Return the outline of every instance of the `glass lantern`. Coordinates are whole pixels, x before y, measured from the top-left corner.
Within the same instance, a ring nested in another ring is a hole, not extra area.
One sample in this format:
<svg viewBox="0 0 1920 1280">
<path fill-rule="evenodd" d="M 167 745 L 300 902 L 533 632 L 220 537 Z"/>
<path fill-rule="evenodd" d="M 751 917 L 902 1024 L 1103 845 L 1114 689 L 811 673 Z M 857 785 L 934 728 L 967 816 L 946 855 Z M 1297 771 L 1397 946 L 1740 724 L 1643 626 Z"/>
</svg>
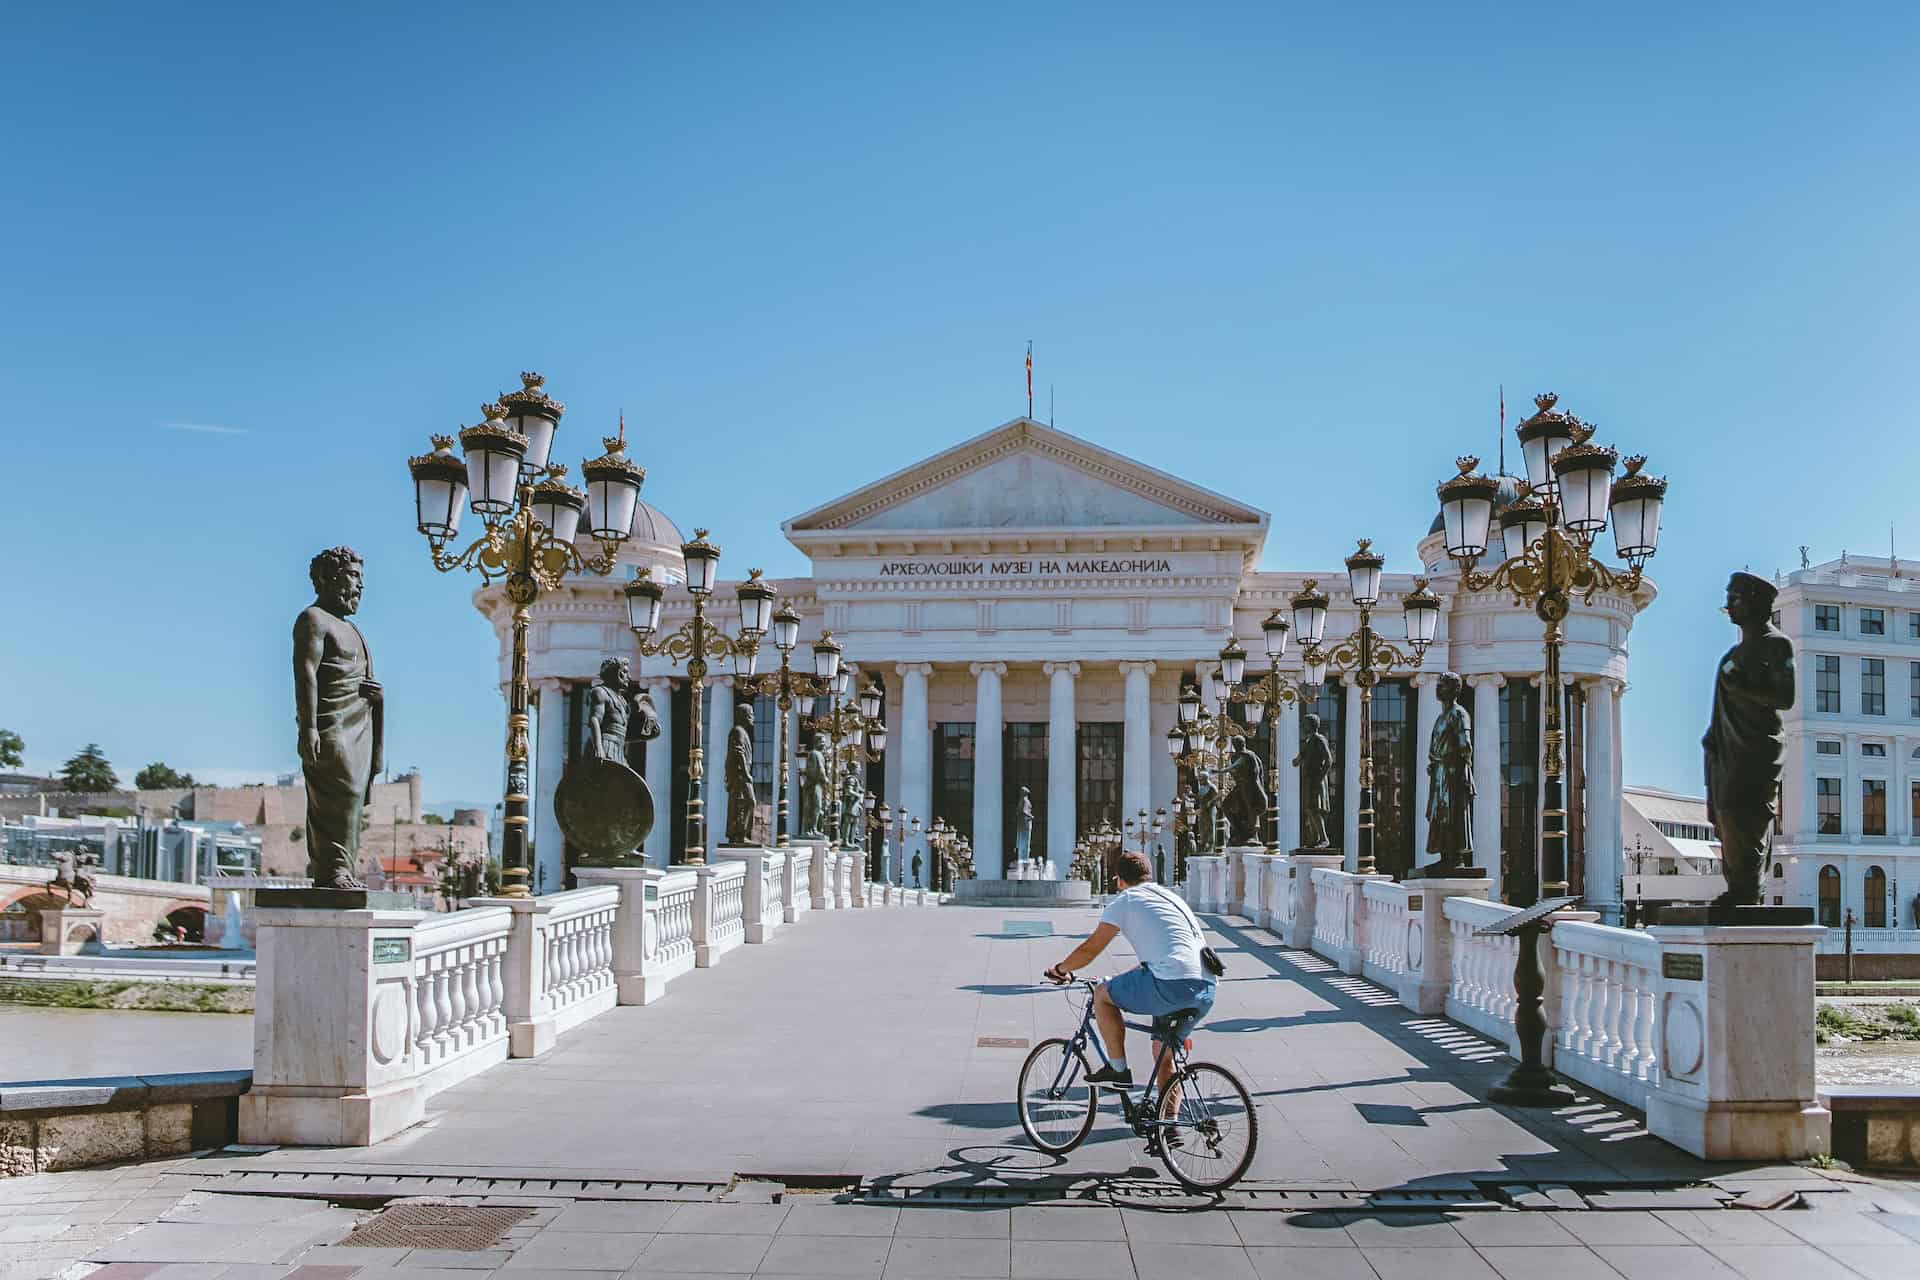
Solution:
<svg viewBox="0 0 1920 1280">
<path fill-rule="evenodd" d="M 1516 435 L 1520 443 L 1528 481 L 1534 491 L 1544 497 L 1557 497 L 1556 480 L 1551 464 L 1561 450 L 1574 443 L 1576 421 L 1569 415 L 1555 411 L 1557 396 L 1550 393 L 1535 397 L 1537 412 L 1516 426 Z"/>
<path fill-rule="evenodd" d="M 1441 599 L 1430 590 L 1427 579 L 1416 579 L 1414 589 L 1404 597 L 1402 601 L 1406 630 L 1406 637 L 1415 649 L 1416 655 L 1423 655 L 1435 638 L 1441 607 Z"/>
<path fill-rule="evenodd" d="M 1235 638 L 1230 638 L 1226 645 L 1218 652 L 1221 665 L 1221 679 L 1228 688 L 1237 688 L 1245 678 L 1246 653 Z"/>
<path fill-rule="evenodd" d="M 790 653 L 797 643 L 797 635 L 801 616 L 789 604 L 783 604 L 772 618 L 772 636 L 775 647 L 782 653 Z"/>
<path fill-rule="evenodd" d="M 707 540 L 708 530 L 696 528 L 694 540 L 684 544 L 681 548 L 686 572 L 686 585 L 689 592 L 698 596 L 705 596 L 713 590 L 721 549 Z"/>
<path fill-rule="evenodd" d="M 662 586 L 651 578 L 649 571 L 643 568 L 624 588 L 627 605 L 630 629 L 644 638 L 653 634 L 659 627 L 664 593 Z"/>
<path fill-rule="evenodd" d="M 1441 483 L 1436 490 L 1440 501 L 1445 544 L 1448 555 L 1455 560 L 1472 561 L 1485 554 L 1500 483 L 1493 477 L 1472 473 L 1480 459 L 1469 456 L 1455 460 L 1461 473 Z"/>
<path fill-rule="evenodd" d="M 774 587 L 763 580 L 761 569 L 751 569 L 747 580 L 739 585 L 737 592 L 742 635 L 764 636 L 772 623 L 773 605 L 777 593 Z"/>
<path fill-rule="evenodd" d="M 548 476 L 532 488 L 532 512 L 534 519 L 547 529 L 552 540 L 561 543 L 573 542 L 586 506 L 586 496 L 564 481 L 565 467 L 550 467 Z"/>
<path fill-rule="evenodd" d="M 1275 608 L 1261 624 L 1267 657 L 1276 664 L 1284 658 L 1287 648 L 1292 626 L 1281 616 L 1281 610 Z"/>
<path fill-rule="evenodd" d="M 1201 697 L 1198 687 L 1194 685 L 1185 685 L 1181 691 L 1177 704 L 1178 721 L 1181 725 L 1190 726 L 1197 722 L 1201 707 Z"/>
<path fill-rule="evenodd" d="M 544 471 L 549 464 L 551 446 L 565 406 L 544 394 L 544 376 L 535 372 L 521 373 L 522 390 L 501 395 L 499 408 L 507 426 L 527 439 L 527 449 L 520 467 L 522 478 L 528 480 Z"/>
<path fill-rule="evenodd" d="M 1371 540 L 1358 539 L 1358 549 L 1347 557 L 1345 563 L 1349 576 L 1350 589 L 1355 605 L 1361 608 L 1372 608 L 1378 600 L 1385 557 L 1371 550 Z"/>
<path fill-rule="evenodd" d="M 1317 647 L 1323 640 L 1328 611 L 1329 597 L 1317 589 L 1317 580 L 1309 579 L 1304 582 L 1302 589 L 1291 597 L 1295 633 L 1306 648 Z"/>
<path fill-rule="evenodd" d="M 626 458 L 624 441 L 616 437 L 604 437 L 606 452 L 602 457 L 582 463 L 582 474 L 587 486 L 587 530 L 597 540 L 612 542 L 624 541 L 631 532 L 646 471 Z"/>
<path fill-rule="evenodd" d="M 880 714 L 883 701 L 883 691 L 876 681 L 863 688 L 859 698 L 860 711 L 862 716 L 870 720 L 877 719 Z"/>
<path fill-rule="evenodd" d="M 495 418 L 462 430 L 458 436 L 465 457 L 470 507 L 491 524 L 510 512 L 516 503 L 521 463 L 526 451 L 526 439 Z"/>
<path fill-rule="evenodd" d="M 832 685 L 837 679 L 841 663 L 842 647 L 829 633 L 825 633 L 813 646 L 816 676 L 823 685 Z"/>
<path fill-rule="evenodd" d="M 1525 555 L 1530 546 L 1544 538 L 1547 528 L 1547 514 L 1545 504 L 1530 495 L 1515 501 L 1500 513 L 1499 519 L 1505 559 L 1513 560 Z"/>
<path fill-rule="evenodd" d="M 418 531 L 437 543 L 448 541 L 456 536 L 468 494 L 467 465 L 452 453 L 453 436 L 436 435 L 431 438 L 433 449 L 430 453 L 409 459 L 409 468 L 415 484 Z"/>
<path fill-rule="evenodd" d="M 1618 454 L 1615 450 L 1583 442 L 1563 448 L 1551 464 L 1558 481 L 1561 514 L 1566 528 L 1584 539 L 1590 539 L 1604 529 L 1608 520 L 1610 496 Z"/>
<path fill-rule="evenodd" d="M 1665 479 L 1641 474 L 1646 461 L 1644 456 L 1635 455 L 1625 459 L 1626 473 L 1612 485 L 1611 504 L 1616 551 L 1620 558 L 1634 568 L 1640 568 L 1656 551 L 1660 532 L 1661 514 L 1668 483 Z"/>
</svg>

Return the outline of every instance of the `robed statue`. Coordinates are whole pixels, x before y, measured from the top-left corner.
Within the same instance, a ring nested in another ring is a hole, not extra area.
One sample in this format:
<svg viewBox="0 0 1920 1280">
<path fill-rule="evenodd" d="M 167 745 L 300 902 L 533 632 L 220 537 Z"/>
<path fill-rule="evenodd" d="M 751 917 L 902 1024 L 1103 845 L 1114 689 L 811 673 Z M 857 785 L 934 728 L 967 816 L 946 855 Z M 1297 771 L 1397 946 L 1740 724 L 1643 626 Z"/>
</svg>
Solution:
<svg viewBox="0 0 1920 1280">
<path fill-rule="evenodd" d="M 1302 716 L 1302 739 L 1299 752 L 1292 761 L 1299 771 L 1301 818 L 1301 850 L 1326 849 L 1329 845 L 1328 820 L 1332 810 L 1332 790 L 1331 783 L 1332 751 L 1317 714 L 1309 713 Z"/>
<path fill-rule="evenodd" d="M 803 837 L 817 839 L 823 837 L 828 783 L 828 779 L 825 757 L 820 745 L 820 739 L 816 736 L 810 744 L 804 762 L 800 792 L 801 833 Z"/>
<path fill-rule="evenodd" d="M 308 872 L 316 888 L 364 889 L 356 873 L 364 816 L 373 781 L 383 768 L 383 691 L 371 674 L 370 656 L 363 636 L 351 619 L 362 597 L 363 562 L 349 547 L 335 547 L 314 556 L 309 567 L 317 600 L 299 614 L 293 627 L 293 665 L 299 752 L 306 788 L 305 839 L 309 855 Z"/>
<path fill-rule="evenodd" d="M 911 865 L 913 884 L 916 888 L 921 887 L 922 855 L 916 851 L 911 857 Z"/>
<path fill-rule="evenodd" d="M 864 847 L 866 839 L 865 826 L 865 792 L 857 770 L 849 769 L 843 783 L 841 813 L 841 847 L 849 849 Z"/>
<path fill-rule="evenodd" d="M 1259 755 L 1252 750 L 1243 736 L 1236 735 L 1231 739 L 1228 775 L 1231 784 L 1225 798 L 1224 806 L 1230 829 L 1229 844 L 1235 846 L 1263 845 L 1262 831 L 1269 807 L 1269 794 L 1262 778 L 1264 767 Z"/>
<path fill-rule="evenodd" d="M 725 761 L 725 782 L 728 799 L 724 841 L 728 846 L 744 847 L 753 845 L 753 824 L 757 803 L 752 774 L 754 707 L 752 702 L 741 702 L 736 706 L 734 724 L 728 739 Z"/>
<path fill-rule="evenodd" d="M 1458 673 L 1446 672 L 1437 679 L 1436 695 L 1441 707 L 1430 736 L 1428 759 L 1429 783 L 1427 852 L 1438 856 L 1428 871 L 1457 870 L 1470 866 L 1473 860 L 1472 808 L 1474 795 L 1472 726 L 1466 711 L 1458 704 L 1464 683 Z"/>
<path fill-rule="evenodd" d="M 1775 803 L 1784 755 L 1783 712 L 1794 706 L 1796 677 L 1792 644 L 1771 620 L 1776 588 L 1766 580 L 1743 572 L 1732 574 L 1726 590 L 1726 613 L 1741 632 L 1741 639 L 1723 656 L 1717 669 L 1710 725 L 1703 740 L 1708 817 L 1720 838 L 1727 891 L 1714 901 L 1715 907 L 1756 905 L 1761 902 L 1761 875 L 1767 834 L 1776 817 Z"/>
<path fill-rule="evenodd" d="M 1023 785 L 1020 789 L 1020 797 L 1016 819 L 1015 842 L 1015 854 L 1018 859 L 1026 859 L 1031 857 L 1034 808 L 1029 788 Z"/>
<path fill-rule="evenodd" d="M 1197 854 L 1198 848 L 1196 829 L 1198 822 L 1195 797 L 1189 787 L 1182 791 L 1176 817 L 1175 839 L 1177 865 L 1176 880 L 1183 879 L 1182 871 L 1188 858 Z"/>
</svg>

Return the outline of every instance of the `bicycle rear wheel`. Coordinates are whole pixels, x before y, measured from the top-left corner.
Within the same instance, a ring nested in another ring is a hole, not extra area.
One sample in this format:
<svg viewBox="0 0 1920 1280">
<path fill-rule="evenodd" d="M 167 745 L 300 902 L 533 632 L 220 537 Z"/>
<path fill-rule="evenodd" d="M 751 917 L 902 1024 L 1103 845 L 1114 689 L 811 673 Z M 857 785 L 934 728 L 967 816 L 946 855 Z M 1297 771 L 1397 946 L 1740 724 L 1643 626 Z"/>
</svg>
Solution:
<svg viewBox="0 0 1920 1280">
<path fill-rule="evenodd" d="M 1021 1128 L 1037 1148 L 1052 1155 L 1070 1151 L 1083 1142 L 1093 1126 L 1097 1103 L 1097 1088 L 1085 1082 L 1084 1064 L 1065 1038 L 1045 1039 L 1032 1050 L 1021 1069 L 1018 1087 L 1018 1106 Z"/>
<path fill-rule="evenodd" d="M 1211 1063 L 1191 1063 L 1180 1072 L 1161 1101 L 1158 1150 L 1163 1163 L 1182 1185 L 1195 1191 L 1217 1191 L 1232 1185 L 1244 1175 L 1253 1158 L 1258 1136 L 1257 1114 L 1249 1091 L 1227 1069 Z"/>
</svg>

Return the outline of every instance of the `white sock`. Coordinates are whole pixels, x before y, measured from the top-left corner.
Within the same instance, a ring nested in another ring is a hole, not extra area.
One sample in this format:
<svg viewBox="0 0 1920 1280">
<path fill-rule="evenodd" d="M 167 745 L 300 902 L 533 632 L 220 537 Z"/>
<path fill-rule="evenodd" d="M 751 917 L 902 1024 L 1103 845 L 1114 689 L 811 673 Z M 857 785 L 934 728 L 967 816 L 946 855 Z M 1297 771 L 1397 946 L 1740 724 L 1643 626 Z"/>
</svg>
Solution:
<svg viewBox="0 0 1920 1280">
<path fill-rule="evenodd" d="M 1111 1065 L 1113 1070 L 1118 1073 L 1126 1073 L 1130 1070 L 1124 1058 L 1115 1057 L 1111 1059 Z"/>
</svg>

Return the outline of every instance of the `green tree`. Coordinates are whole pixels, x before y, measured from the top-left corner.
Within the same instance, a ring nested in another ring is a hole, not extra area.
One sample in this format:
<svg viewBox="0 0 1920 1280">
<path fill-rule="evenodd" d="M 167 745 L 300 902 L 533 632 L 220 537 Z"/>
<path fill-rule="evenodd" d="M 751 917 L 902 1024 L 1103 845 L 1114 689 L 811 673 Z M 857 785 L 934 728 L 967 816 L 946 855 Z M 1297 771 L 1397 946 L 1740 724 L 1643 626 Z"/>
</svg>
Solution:
<svg viewBox="0 0 1920 1280">
<path fill-rule="evenodd" d="M 446 825 L 446 820 L 443 816 L 432 813 L 427 813 L 423 815 L 422 821 L 424 825 Z"/>
<path fill-rule="evenodd" d="M 24 741 L 18 733 L 5 729 L 0 729 L 0 767 L 9 768 L 18 768 L 23 764 Z"/>
<path fill-rule="evenodd" d="M 191 774 L 178 772 L 163 762 L 156 761 L 138 771 L 134 780 L 136 788 L 146 790 L 191 788 L 196 786 Z"/>
<path fill-rule="evenodd" d="M 96 793 L 111 791 L 118 786 L 118 778 L 98 744 L 89 743 L 85 748 L 65 762 L 59 775 L 66 789 L 73 792 Z"/>
</svg>

